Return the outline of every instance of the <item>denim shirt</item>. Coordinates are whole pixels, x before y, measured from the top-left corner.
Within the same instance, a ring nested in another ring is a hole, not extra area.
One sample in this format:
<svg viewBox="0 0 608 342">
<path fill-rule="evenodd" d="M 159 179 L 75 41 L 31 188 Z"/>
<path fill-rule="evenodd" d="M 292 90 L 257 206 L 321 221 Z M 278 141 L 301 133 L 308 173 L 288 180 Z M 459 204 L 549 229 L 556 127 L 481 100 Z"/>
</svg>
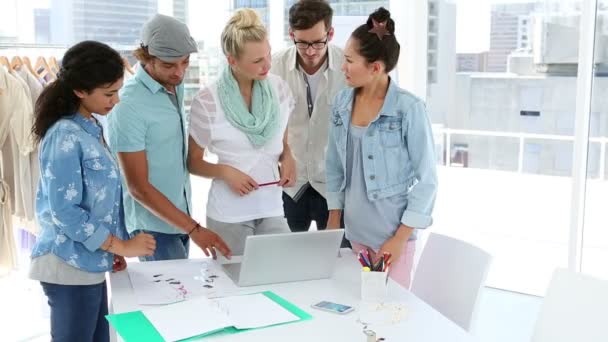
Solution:
<svg viewBox="0 0 608 342">
<path fill-rule="evenodd" d="M 426 228 L 432 224 L 432 215 L 437 189 L 437 180 L 433 136 L 430 122 L 423 102 L 408 92 L 399 88 L 391 79 L 383 105 L 377 117 L 371 122 L 363 139 L 361 148 L 363 156 L 366 191 L 368 199 L 372 201 L 403 193 L 407 194 L 407 206 L 401 218 L 401 223 L 412 228 Z M 326 161 L 327 185 L 327 198 L 329 210 L 344 209 L 344 204 L 346 181 L 346 152 L 348 132 L 350 125 L 354 93 L 354 89 L 348 88 L 343 90 L 336 96 L 330 118 L 328 148 Z"/>
<path fill-rule="evenodd" d="M 112 269 L 113 255 L 99 248 L 111 233 L 122 239 L 126 238 L 121 197 L 121 187 L 119 170 L 115 160 L 101 141 L 102 130 L 99 125 L 79 114 L 74 114 L 58 121 L 46 133 L 40 144 L 39 155 L 41 173 L 36 198 L 36 216 L 41 229 L 39 238 L 33 249 L 32 258 L 52 253 L 65 261 L 69 265 L 88 272 L 104 272 Z"/>
</svg>

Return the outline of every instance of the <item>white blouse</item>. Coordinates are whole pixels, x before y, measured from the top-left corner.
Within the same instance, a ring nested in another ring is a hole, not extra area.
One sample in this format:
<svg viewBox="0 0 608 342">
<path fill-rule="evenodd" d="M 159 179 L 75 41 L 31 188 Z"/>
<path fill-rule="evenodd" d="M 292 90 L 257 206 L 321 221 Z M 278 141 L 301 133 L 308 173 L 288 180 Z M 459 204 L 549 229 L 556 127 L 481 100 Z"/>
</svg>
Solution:
<svg viewBox="0 0 608 342">
<path fill-rule="evenodd" d="M 243 132 L 233 126 L 227 119 L 218 97 L 217 82 L 203 88 L 193 100 L 191 107 L 189 133 L 198 145 L 217 155 L 219 164 L 225 164 L 233 167 L 247 174 L 260 184 L 278 181 L 280 177 L 278 167 L 279 158 L 283 150 L 283 139 L 289 117 L 294 107 L 294 101 L 288 86 L 281 78 L 275 75 L 269 74 L 268 78 L 275 93 L 279 99 L 278 128 L 274 137 L 261 147 L 254 147 Z M 210 188 L 207 206 L 207 216 L 217 221 L 229 223 L 234 223 L 269 217 L 284 216 L 282 197 L 282 188 L 277 185 L 262 186 L 243 197 L 232 191 L 227 183 L 219 179 L 214 179 Z"/>
</svg>

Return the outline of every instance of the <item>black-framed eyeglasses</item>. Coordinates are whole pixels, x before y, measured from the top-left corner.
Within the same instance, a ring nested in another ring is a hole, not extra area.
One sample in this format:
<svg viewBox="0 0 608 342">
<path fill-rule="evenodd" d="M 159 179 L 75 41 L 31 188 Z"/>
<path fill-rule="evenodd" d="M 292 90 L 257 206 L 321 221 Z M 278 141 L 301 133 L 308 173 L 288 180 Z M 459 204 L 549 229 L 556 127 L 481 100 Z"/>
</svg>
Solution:
<svg viewBox="0 0 608 342">
<path fill-rule="evenodd" d="M 328 38 L 326 37 L 327 38 L 323 41 L 316 41 L 311 43 L 299 41 L 294 40 L 294 43 L 298 49 L 302 50 L 306 50 L 310 47 L 311 47 L 316 50 L 320 50 L 324 48 L 328 42 Z"/>
</svg>

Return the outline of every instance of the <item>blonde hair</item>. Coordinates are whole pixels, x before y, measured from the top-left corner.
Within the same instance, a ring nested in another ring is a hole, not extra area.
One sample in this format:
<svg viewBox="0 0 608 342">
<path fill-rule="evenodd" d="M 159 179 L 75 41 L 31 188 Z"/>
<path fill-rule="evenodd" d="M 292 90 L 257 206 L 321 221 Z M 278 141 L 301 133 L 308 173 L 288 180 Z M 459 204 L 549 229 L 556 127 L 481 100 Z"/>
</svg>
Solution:
<svg viewBox="0 0 608 342">
<path fill-rule="evenodd" d="M 141 47 L 139 47 L 133 51 L 133 56 L 140 62 L 144 65 L 153 60 L 154 58 L 153 56 L 148 53 L 147 48 Z"/>
<path fill-rule="evenodd" d="M 244 8 L 238 10 L 229 20 L 224 29 L 221 36 L 223 54 L 228 55 L 238 58 L 246 42 L 259 42 L 263 40 L 267 37 L 267 31 L 262 22 L 260 17 L 256 11 L 250 8 Z"/>
</svg>

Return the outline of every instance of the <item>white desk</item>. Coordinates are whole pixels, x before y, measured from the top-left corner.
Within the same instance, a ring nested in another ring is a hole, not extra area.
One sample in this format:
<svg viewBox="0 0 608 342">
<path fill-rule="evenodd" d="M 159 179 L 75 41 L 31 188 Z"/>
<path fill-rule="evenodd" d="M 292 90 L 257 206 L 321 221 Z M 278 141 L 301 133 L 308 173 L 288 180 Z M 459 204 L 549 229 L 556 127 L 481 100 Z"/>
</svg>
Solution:
<svg viewBox="0 0 608 342">
<path fill-rule="evenodd" d="M 243 294 L 270 290 L 313 315 L 312 320 L 244 332 L 234 335 L 214 336 L 206 337 L 203 341 L 282 341 L 287 339 L 291 342 L 302 341 L 366 341 L 362 324 L 358 322 L 360 302 L 360 267 L 353 252 L 345 248 L 337 263 L 335 272 L 331 279 L 247 287 L 243 287 Z M 391 280 L 389 281 L 388 302 L 401 302 L 406 311 L 400 323 L 373 324 L 368 327 L 377 333 L 377 337 L 383 337 L 388 341 L 443 342 L 472 342 L 477 340 L 469 334 L 408 291 L 402 288 Z M 110 274 L 109 285 L 111 291 L 110 306 L 114 314 L 144 309 L 137 304 L 127 271 Z M 354 306 L 355 311 L 345 315 L 340 315 L 313 309 L 311 305 L 322 300 L 327 300 Z M 159 263 L 175 263 L 186 262 L 183 260 L 175 261 L 159 261 Z"/>
</svg>

